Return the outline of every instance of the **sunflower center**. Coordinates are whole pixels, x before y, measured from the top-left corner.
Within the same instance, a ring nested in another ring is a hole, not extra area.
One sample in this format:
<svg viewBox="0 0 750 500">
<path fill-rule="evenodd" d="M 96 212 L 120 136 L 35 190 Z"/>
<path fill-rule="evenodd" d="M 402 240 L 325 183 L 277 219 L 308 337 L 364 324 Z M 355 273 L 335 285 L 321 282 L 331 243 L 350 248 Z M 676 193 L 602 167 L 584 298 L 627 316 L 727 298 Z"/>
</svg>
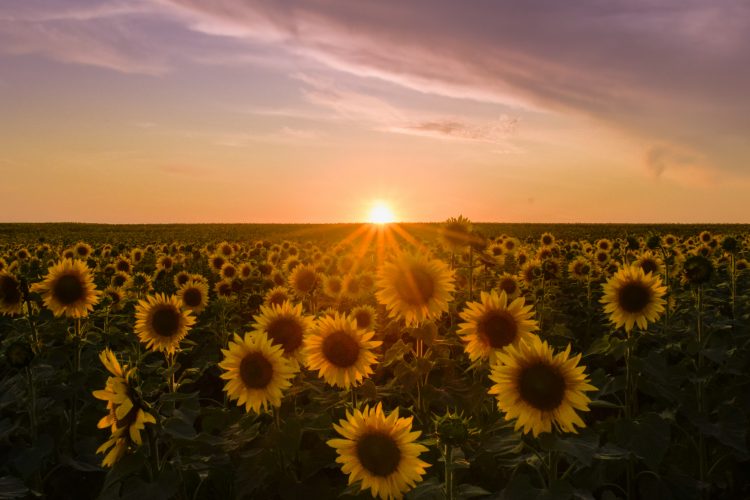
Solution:
<svg viewBox="0 0 750 500">
<path fill-rule="evenodd" d="M 83 284 L 78 276 L 70 275 L 69 274 L 60 277 L 55 283 L 53 289 L 54 296 L 58 301 L 64 305 L 70 305 L 84 298 L 85 292 Z"/>
<path fill-rule="evenodd" d="M 155 311 L 152 317 L 152 327 L 156 334 L 165 337 L 172 337 L 178 332 L 180 325 L 181 313 L 172 307 L 162 308 Z"/>
<path fill-rule="evenodd" d="M 0 300 L 8 304 L 15 304 L 21 301 L 21 294 L 18 288 L 18 284 L 12 278 L 6 277 L 0 277 Z"/>
<path fill-rule="evenodd" d="M 283 346 L 284 352 L 288 354 L 294 352 L 301 346 L 303 339 L 303 328 L 296 319 L 289 317 L 280 317 L 270 322 L 267 328 L 268 334 L 272 341 L 272 344 L 278 344 Z"/>
<path fill-rule="evenodd" d="M 266 357 L 261 352 L 253 352 L 246 355 L 242 360 L 240 364 L 240 376 L 246 387 L 254 389 L 261 389 L 267 387 L 271 380 L 273 375 L 273 367 Z"/>
<path fill-rule="evenodd" d="M 200 305 L 202 301 L 202 294 L 200 290 L 196 288 L 189 288 L 184 291 L 182 298 L 183 302 L 189 307 L 196 307 Z"/>
<path fill-rule="evenodd" d="M 489 343 L 492 348 L 498 349 L 510 344 L 515 340 L 518 332 L 518 324 L 512 315 L 506 311 L 501 311 L 493 310 L 487 312 L 483 317 L 479 319 L 477 326 L 478 333 Z"/>
<path fill-rule="evenodd" d="M 359 357 L 360 345 L 354 338 L 343 331 L 336 331 L 326 336 L 322 344 L 322 350 L 324 355 L 328 361 L 337 366 L 343 368 L 349 367 L 355 364 Z"/>
<path fill-rule="evenodd" d="M 499 288 L 507 293 L 505 294 L 511 295 L 515 293 L 517 289 L 517 283 L 512 279 L 505 279 L 500 282 Z"/>
<path fill-rule="evenodd" d="M 298 291 L 305 293 L 312 291 L 316 284 L 316 274 L 308 269 L 301 269 L 297 274 L 295 278 L 295 285 Z"/>
<path fill-rule="evenodd" d="M 563 376 L 554 368 L 548 365 L 540 363 L 523 369 L 520 378 L 519 385 L 519 389 L 522 399 L 535 408 L 544 411 L 552 410 L 558 407 L 562 402 L 564 397 L 566 386 Z"/>
<path fill-rule="evenodd" d="M 401 452 L 396 442 L 391 436 L 379 432 L 367 433 L 359 439 L 356 446 L 356 453 L 360 463 L 369 472 L 373 475 L 382 477 L 386 477 L 395 472 L 398 468 L 401 458 Z"/>
<path fill-rule="evenodd" d="M 411 305 L 424 305 L 433 297 L 435 290 L 435 284 L 432 275 L 426 270 L 417 266 L 404 270 L 395 281 L 395 288 L 401 299 Z"/>
<path fill-rule="evenodd" d="M 649 287 L 642 283 L 638 282 L 633 282 L 625 284 L 620 290 L 618 297 L 618 303 L 622 309 L 629 313 L 638 313 L 642 311 L 647 307 L 651 300 L 651 293 Z"/>
<path fill-rule="evenodd" d="M 657 263 L 652 260 L 649 259 L 641 261 L 640 266 L 646 274 L 650 273 L 654 273 L 657 271 L 658 267 Z"/>
<path fill-rule="evenodd" d="M 368 311 L 358 311 L 354 316 L 357 323 L 358 328 L 362 329 L 366 329 L 370 327 L 372 322 L 371 320 L 371 316 Z"/>
</svg>

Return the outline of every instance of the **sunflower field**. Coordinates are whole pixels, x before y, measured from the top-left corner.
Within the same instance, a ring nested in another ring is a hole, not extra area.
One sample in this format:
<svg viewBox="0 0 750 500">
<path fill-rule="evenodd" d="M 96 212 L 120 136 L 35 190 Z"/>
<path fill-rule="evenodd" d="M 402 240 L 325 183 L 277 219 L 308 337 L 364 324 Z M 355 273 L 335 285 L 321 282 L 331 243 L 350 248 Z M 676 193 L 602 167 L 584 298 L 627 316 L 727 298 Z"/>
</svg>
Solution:
<svg viewBox="0 0 750 500">
<path fill-rule="evenodd" d="M 459 216 L 440 224 L 219 227 L 1 226 L 0 231 L 0 499 L 53 498 L 88 499 L 297 499 L 362 498 L 457 499 L 750 499 L 750 269 L 750 230 L 744 226 L 546 226 L 475 224 Z"/>
</svg>

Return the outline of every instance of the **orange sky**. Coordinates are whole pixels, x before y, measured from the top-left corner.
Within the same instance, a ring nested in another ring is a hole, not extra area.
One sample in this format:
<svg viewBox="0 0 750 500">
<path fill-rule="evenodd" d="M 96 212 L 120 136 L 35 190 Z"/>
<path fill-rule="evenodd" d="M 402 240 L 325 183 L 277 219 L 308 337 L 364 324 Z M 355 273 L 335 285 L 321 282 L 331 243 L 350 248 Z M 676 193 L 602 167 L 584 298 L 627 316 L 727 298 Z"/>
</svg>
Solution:
<svg viewBox="0 0 750 500">
<path fill-rule="evenodd" d="M 0 9 L 0 221 L 165 222 L 347 222 L 366 220 L 374 200 L 384 200 L 403 221 L 440 221 L 460 213 L 475 221 L 541 222 L 750 222 L 750 205 L 745 200 L 750 184 L 749 107 L 750 70 L 743 55 L 750 42 L 750 12 L 743 2 L 705 3 L 688 1 L 642 2 L 525 2 L 521 7 L 495 2 L 382 2 L 308 1 L 286 2 L 167 0 L 93 1 L 9 0 Z"/>
</svg>

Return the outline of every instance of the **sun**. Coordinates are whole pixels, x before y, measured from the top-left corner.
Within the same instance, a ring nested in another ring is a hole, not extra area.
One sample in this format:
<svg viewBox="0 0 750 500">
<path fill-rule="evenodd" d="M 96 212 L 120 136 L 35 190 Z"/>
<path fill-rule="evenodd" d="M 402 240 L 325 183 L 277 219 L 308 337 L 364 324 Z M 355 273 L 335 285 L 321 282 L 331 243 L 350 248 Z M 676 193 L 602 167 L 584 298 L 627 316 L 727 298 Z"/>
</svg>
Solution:
<svg viewBox="0 0 750 500">
<path fill-rule="evenodd" d="M 374 203 L 369 213 L 368 222 L 375 224 L 386 224 L 391 223 L 395 221 L 395 216 L 393 212 L 386 202 L 379 201 Z"/>
</svg>

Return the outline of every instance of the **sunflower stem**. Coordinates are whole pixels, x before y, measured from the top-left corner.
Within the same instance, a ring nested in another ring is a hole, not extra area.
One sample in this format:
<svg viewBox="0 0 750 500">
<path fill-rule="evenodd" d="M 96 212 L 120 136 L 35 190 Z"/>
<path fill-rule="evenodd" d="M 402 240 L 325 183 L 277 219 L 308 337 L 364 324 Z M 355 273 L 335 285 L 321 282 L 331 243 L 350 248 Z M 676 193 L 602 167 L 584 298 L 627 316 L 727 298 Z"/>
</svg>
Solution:
<svg viewBox="0 0 750 500">
<path fill-rule="evenodd" d="M 74 378 L 77 378 L 80 371 L 82 343 L 81 334 L 81 321 L 80 317 L 75 319 L 74 352 Z M 76 384 L 74 384 L 72 398 L 70 427 L 71 445 L 71 449 L 74 450 L 77 437 L 77 409 L 78 397 Z"/>
<path fill-rule="evenodd" d="M 29 404 L 29 413 L 32 442 L 35 442 L 37 438 L 37 425 L 36 402 L 36 393 L 34 383 L 32 367 L 30 365 L 25 368 L 27 380 Z"/>
<path fill-rule="evenodd" d="M 469 245 L 469 265 L 468 269 L 469 273 L 469 301 L 473 300 L 473 247 Z"/>
<path fill-rule="evenodd" d="M 157 441 L 152 428 L 149 425 L 146 429 L 149 445 L 149 457 L 151 461 L 151 471 L 152 479 L 159 474 L 161 466 Z"/>
<path fill-rule="evenodd" d="M 446 500 L 454 500 L 453 475 L 453 448 L 450 444 L 446 444 L 443 451 L 444 453 L 444 466 L 445 484 Z"/>
<path fill-rule="evenodd" d="M 31 329 L 32 339 L 32 350 L 34 354 L 38 354 L 41 350 L 41 345 L 39 340 L 39 336 L 36 324 L 32 317 L 32 309 L 31 302 L 27 297 L 25 302 L 26 308 L 26 317 Z"/>
<path fill-rule="evenodd" d="M 698 412 L 701 417 L 705 413 L 704 389 L 704 384 L 702 379 L 703 359 L 703 344 L 704 340 L 702 335 L 703 303 L 703 285 L 700 284 L 697 291 L 696 310 L 697 314 L 696 331 L 696 338 L 698 346 L 697 359 L 697 375 L 696 379 L 697 401 Z M 698 453 L 699 479 L 702 485 L 705 483 L 706 475 L 706 446 L 703 433 L 699 431 L 698 436 Z M 705 497 L 705 490 L 703 490 L 702 497 Z"/>
<path fill-rule="evenodd" d="M 548 450 L 548 461 L 547 465 L 548 471 L 548 488 L 551 489 L 553 485 L 557 480 L 558 454 L 553 450 Z"/>
<path fill-rule="evenodd" d="M 167 381 L 170 393 L 176 392 L 175 376 L 174 371 L 174 366 L 176 355 L 176 353 L 165 352 L 165 356 L 167 364 L 167 369 L 169 376 Z"/>
</svg>

